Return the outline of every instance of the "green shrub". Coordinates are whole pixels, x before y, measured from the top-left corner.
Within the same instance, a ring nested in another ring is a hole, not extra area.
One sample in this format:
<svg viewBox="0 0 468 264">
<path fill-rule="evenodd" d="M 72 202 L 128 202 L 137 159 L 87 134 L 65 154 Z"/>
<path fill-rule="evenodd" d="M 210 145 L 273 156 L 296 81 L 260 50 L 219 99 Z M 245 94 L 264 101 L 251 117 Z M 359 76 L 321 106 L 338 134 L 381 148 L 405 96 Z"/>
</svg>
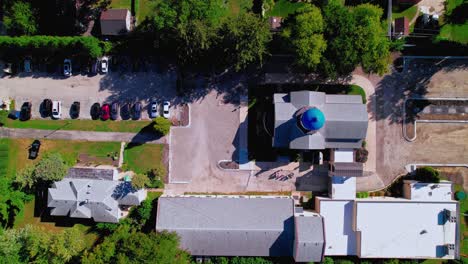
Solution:
<svg viewBox="0 0 468 264">
<path fill-rule="evenodd" d="M 417 168 L 414 174 L 413 178 L 418 181 L 426 183 L 439 183 L 440 181 L 440 172 L 435 169 L 431 167 L 426 166 L 426 167 Z"/>
<path fill-rule="evenodd" d="M 132 186 L 137 189 L 143 189 L 144 187 L 149 185 L 150 181 L 147 175 L 143 174 L 134 174 L 131 181 Z"/>
<path fill-rule="evenodd" d="M 149 183 L 147 186 L 150 188 L 164 188 L 164 180 L 167 174 L 167 171 L 164 165 L 163 164 L 159 164 L 158 166 L 148 172 Z"/>
<path fill-rule="evenodd" d="M 153 120 L 154 124 L 154 128 L 157 133 L 163 136 L 167 135 L 170 131 L 171 124 L 170 120 L 167 119 L 163 117 L 158 117 Z"/>
<path fill-rule="evenodd" d="M 367 198 L 369 197 L 369 193 L 367 192 L 358 192 L 356 195 L 357 198 Z"/>
</svg>

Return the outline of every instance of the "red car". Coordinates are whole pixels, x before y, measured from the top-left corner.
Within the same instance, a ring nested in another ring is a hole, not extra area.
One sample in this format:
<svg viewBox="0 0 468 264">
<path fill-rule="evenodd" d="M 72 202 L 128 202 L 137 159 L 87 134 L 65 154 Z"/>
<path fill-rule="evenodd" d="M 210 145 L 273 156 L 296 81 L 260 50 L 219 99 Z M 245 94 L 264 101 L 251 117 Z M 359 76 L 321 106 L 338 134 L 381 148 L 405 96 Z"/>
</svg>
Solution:
<svg viewBox="0 0 468 264">
<path fill-rule="evenodd" d="M 110 117 L 110 108 L 109 104 L 103 104 L 101 110 L 101 119 L 104 120 L 104 121 L 109 119 Z"/>
</svg>

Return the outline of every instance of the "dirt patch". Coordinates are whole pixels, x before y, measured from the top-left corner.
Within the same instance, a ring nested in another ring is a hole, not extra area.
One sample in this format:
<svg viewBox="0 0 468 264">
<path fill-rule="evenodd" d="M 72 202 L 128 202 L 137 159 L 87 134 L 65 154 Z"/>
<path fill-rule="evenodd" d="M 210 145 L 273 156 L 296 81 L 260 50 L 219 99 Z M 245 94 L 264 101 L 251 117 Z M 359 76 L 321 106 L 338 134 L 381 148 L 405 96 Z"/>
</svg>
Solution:
<svg viewBox="0 0 468 264">
<path fill-rule="evenodd" d="M 233 161 L 223 161 L 219 163 L 220 167 L 224 169 L 239 169 L 239 164 L 237 162 Z"/>
<path fill-rule="evenodd" d="M 169 183 L 168 177 L 169 169 L 169 146 L 168 144 L 164 144 L 163 150 L 162 153 L 162 161 L 163 165 L 166 169 L 166 174 L 163 178 L 162 180 L 165 184 Z"/>
<path fill-rule="evenodd" d="M 440 172 L 442 177 L 447 179 L 452 182 L 456 184 L 462 185 L 466 192 L 468 189 L 468 168 L 464 167 L 439 167 L 437 168 Z"/>
<path fill-rule="evenodd" d="M 91 156 L 87 154 L 79 154 L 78 157 L 77 161 L 77 165 L 88 166 L 108 165 L 112 165 L 113 166 L 118 167 L 118 156 L 116 157 L 108 156 L 110 157 L 97 157 Z"/>
<path fill-rule="evenodd" d="M 177 112 L 174 117 L 171 118 L 171 122 L 172 126 L 188 126 L 189 122 L 189 107 L 187 104 L 183 104 L 179 106 L 177 106 L 176 110 Z"/>
<path fill-rule="evenodd" d="M 457 120 L 468 121 L 468 100 L 407 100 L 406 104 L 406 108 L 407 120 Z"/>
</svg>

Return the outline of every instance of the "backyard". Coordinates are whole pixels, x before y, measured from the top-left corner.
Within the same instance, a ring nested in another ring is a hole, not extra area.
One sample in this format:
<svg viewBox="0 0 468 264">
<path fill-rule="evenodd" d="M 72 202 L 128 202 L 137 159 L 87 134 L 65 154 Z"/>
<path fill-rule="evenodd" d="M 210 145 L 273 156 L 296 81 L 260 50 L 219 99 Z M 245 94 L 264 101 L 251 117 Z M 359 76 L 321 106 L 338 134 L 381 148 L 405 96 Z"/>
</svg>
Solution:
<svg viewBox="0 0 468 264">
<path fill-rule="evenodd" d="M 468 44 L 468 22 L 466 19 L 466 12 L 468 5 L 468 0 L 451 0 L 446 2 L 445 7 L 445 14 L 443 18 L 444 23 L 441 28 L 439 36 L 438 35 L 437 40 L 447 40 L 457 42 L 463 44 Z"/>
<path fill-rule="evenodd" d="M 160 0 L 111 0 L 110 8 L 124 8 L 133 11 L 136 15 L 138 23 L 139 22 L 140 22 L 149 14 L 151 10 L 150 8 L 151 2 L 156 2 Z M 134 1 L 134 9 L 136 10 L 132 10 L 132 2 Z"/>
<path fill-rule="evenodd" d="M 302 2 L 294 2 L 287 0 L 277 0 L 279 1 L 275 1 L 275 4 L 272 10 L 271 10 L 266 13 L 266 17 L 275 16 L 286 18 L 289 15 L 294 13 L 297 9 L 306 5 L 306 3 Z"/>
<path fill-rule="evenodd" d="M 157 169 L 162 166 L 165 166 L 168 151 L 167 149 L 167 145 L 159 144 L 142 144 L 144 145 L 135 144 L 129 143 L 131 144 L 126 145 L 124 152 L 124 160 L 123 169 L 132 171 L 139 174 L 145 174 L 154 169 Z"/>
</svg>

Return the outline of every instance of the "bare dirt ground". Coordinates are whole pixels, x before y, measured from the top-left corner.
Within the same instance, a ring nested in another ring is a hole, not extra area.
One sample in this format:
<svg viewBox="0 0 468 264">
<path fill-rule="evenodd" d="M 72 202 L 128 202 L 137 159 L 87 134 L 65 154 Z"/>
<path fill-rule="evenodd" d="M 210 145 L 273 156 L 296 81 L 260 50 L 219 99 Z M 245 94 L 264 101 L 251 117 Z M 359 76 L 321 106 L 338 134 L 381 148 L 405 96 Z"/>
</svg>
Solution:
<svg viewBox="0 0 468 264">
<path fill-rule="evenodd" d="M 438 66 L 419 65 L 409 68 L 408 72 L 400 73 L 395 72 L 380 79 L 370 79 L 376 84 L 376 95 L 370 100 L 375 100 L 377 106 L 371 118 L 377 120 L 377 167 L 377 171 L 383 182 L 388 185 L 399 175 L 406 173 L 404 166 L 411 163 L 421 163 L 425 162 L 436 163 L 468 163 L 468 125 L 458 124 L 418 124 L 417 130 L 418 138 L 412 143 L 406 141 L 402 135 L 402 124 L 407 122 L 402 115 L 402 109 L 405 99 L 417 97 L 468 97 L 468 65 L 463 62 L 453 62 Z"/>
</svg>

